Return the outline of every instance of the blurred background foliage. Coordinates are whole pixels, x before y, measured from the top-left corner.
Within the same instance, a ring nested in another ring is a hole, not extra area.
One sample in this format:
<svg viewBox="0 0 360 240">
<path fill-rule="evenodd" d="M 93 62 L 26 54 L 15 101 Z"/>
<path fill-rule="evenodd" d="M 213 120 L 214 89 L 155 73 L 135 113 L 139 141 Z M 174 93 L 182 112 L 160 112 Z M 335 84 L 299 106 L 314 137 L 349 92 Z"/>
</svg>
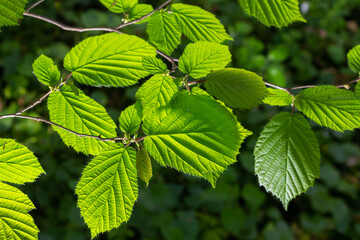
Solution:
<svg viewBox="0 0 360 240">
<path fill-rule="evenodd" d="M 359 205 L 360 183 L 360 131 L 340 133 L 317 126 L 311 122 L 321 147 L 321 175 L 313 187 L 290 203 L 289 210 L 285 212 L 280 202 L 260 187 L 254 173 L 254 158 L 252 152 L 259 134 L 268 120 L 280 111 L 290 111 L 290 108 L 279 108 L 262 105 L 257 108 L 247 111 L 235 111 L 242 124 L 255 133 L 243 145 L 237 163 L 230 167 L 221 177 L 215 190 L 203 180 L 187 176 L 170 169 L 161 168 L 153 161 L 154 176 L 147 189 L 141 181 L 139 199 L 129 222 L 118 229 L 102 235 L 98 239 L 200 240 L 235 239 L 304 239 L 360 239 L 360 209 Z M 314 0 L 301 2 L 302 13 L 309 23 L 295 23 L 284 29 L 267 28 L 257 21 L 245 15 L 236 0 L 185 0 L 181 2 L 200 6 L 217 15 L 235 41 L 229 43 L 233 58 L 232 66 L 253 71 L 264 77 L 266 81 L 285 87 L 313 84 L 343 84 L 358 77 L 347 68 L 346 52 L 360 42 L 360 0 Z M 20 187 L 30 197 L 38 209 L 31 212 L 40 230 L 39 240 L 81 240 L 90 239 L 90 233 L 81 218 L 77 208 L 74 190 L 82 171 L 90 158 L 67 148 L 49 126 L 26 120 L 5 119 L 0 121 L 0 137 L 13 138 L 29 147 L 39 159 L 46 172 L 34 183 Z M 32 62 L 43 53 L 54 59 L 60 67 L 67 52 L 77 43 L 88 36 L 101 33 L 82 33 L 66 32 L 58 28 L 35 19 L 25 18 L 19 27 L 3 28 L 0 34 L 0 114 L 13 113 L 37 99 L 48 90 L 39 84 L 32 73 Z M 94 26 L 118 26 L 123 16 L 110 13 L 96 0 L 47 0 L 32 11 L 71 25 L 87 27 Z M 139 85 L 126 88 L 95 88 L 80 86 L 85 92 L 107 108 L 113 119 L 117 120 L 122 109 L 134 102 L 135 93 Z M 147 39 L 145 24 L 129 26 L 122 31 Z M 48 117 L 45 103 L 31 112 L 32 116 Z M 177 58 L 189 41 L 183 38 L 182 44 L 173 55 Z M 157 7 L 162 1 L 142 1 Z"/>
</svg>

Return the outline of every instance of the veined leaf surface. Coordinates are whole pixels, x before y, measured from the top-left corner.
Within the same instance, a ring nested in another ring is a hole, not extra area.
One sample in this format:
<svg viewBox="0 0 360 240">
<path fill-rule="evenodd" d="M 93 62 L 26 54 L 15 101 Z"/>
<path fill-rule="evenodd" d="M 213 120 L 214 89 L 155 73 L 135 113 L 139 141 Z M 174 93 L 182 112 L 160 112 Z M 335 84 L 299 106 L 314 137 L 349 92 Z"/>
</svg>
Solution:
<svg viewBox="0 0 360 240">
<path fill-rule="evenodd" d="M 147 187 L 149 184 L 149 182 L 152 177 L 152 169 L 151 160 L 149 155 L 147 151 L 141 147 L 137 153 L 137 157 L 136 164 L 137 171 L 139 178 L 145 182 Z"/>
<path fill-rule="evenodd" d="M 182 31 L 190 40 L 194 42 L 199 41 L 205 41 L 221 43 L 227 40 L 233 40 L 226 32 L 224 27 L 218 19 L 211 13 L 197 6 L 190 5 L 184 4 L 173 4 L 171 8 Z"/>
<path fill-rule="evenodd" d="M 340 89 L 334 86 L 325 86 L 320 86 L 306 89 L 300 92 L 298 96 L 296 97 L 295 106 L 308 117 L 320 125 L 339 131 L 352 130 L 360 127 L 360 101 L 352 91 Z"/>
<path fill-rule="evenodd" d="M 248 15 L 255 17 L 261 22 L 265 25 L 269 27 L 270 26 L 281 27 L 286 26 L 293 22 L 298 21 L 307 22 L 300 13 L 299 2 L 298 0 L 239 0 L 239 2 L 242 7 Z"/>
<path fill-rule="evenodd" d="M 42 55 L 36 59 L 33 65 L 33 71 L 38 80 L 42 83 L 47 86 L 54 86 L 59 83 L 60 77 L 60 72 L 52 59 L 44 55 Z"/>
<path fill-rule="evenodd" d="M 241 69 L 231 68 L 226 68 L 221 70 L 216 71 L 209 74 L 205 83 L 205 86 L 209 93 L 225 103 L 229 107 L 246 109 L 254 107 L 260 104 L 264 98 L 269 94 L 261 77 L 256 74 L 252 72 Z"/>
<path fill-rule="evenodd" d="M 138 19 L 148 14 L 154 10 L 152 6 L 153 5 L 147 4 L 136 4 L 131 10 L 129 13 L 129 21 L 133 21 Z M 148 21 L 149 19 L 150 18 L 145 18 L 145 19 L 137 23 L 138 24 L 140 24 Z"/>
<path fill-rule="evenodd" d="M 357 46 L 350 50 L 347 55 L 349 67 L 356 73 L 360 74 L 360 45 L 357 45 Z"/>
<path fill-rule="evenodd" d="M 81 134 L 96 136 L 100 136 L 103 138 L 112 138 L 116 137 L 116 125 L 103 107 L 94 100 L 86 95 L 80 90 L 78 96 L 73 92 L 70 86 L 64 85 L 66 86 L 61 87 L 60 91 L 55 91 L 50 94 L 48 101 L 48 107 L 51 121 L 68 129 Z M 54 126 L 55 131 L 57 131 L 66 145 L 71 146 L 77 151 L 89 155 L 96 155 L 102 151 L 108 144 L 93 138 L 85 137 L 79 137 L 74 134 Z"/>
<path fill-rule="evenodd" d="M 121 114 L 119 120 L 119 124 L 120 128 L 122 131 L 132 135 L 136 133 L 139 129 L 141 124 L 142 118 L 142 107 L 140 103 L 136 103 L 126 108 Z"/>
<path fill-rule="evenodd" d="M 181 32 L 179 31 L 179 27 L 176 21 L 174 14 L 171 14 L 165 11 L 158 11 L 151 16 L 147 26 L 147 32 L 149 35 L 149 41 L 157 47 L 157 49 L 169 55 L 177 48 L 181 41 Z"/>
<path fill-rule="evenodd" d="M 240 125 L 231 111 L 215 100 L 208 96 L 204 95 L 190 94 L 181 92 L 167 105 L 158 109 L 144 119 L 143 130 L 147 136 L 144 141 L 145 148 L 153 158 L 163 166 L 169 166 L 185 173 L 205 178 L 214 186 L 217 178 L 229 165 L 235 162 L 241 144 L 246 137 L 251 133 Z"/>
<path fill-rule="evenodd" d="M 117 13 L 129 12 L 133 7 L 135 5 L 138 3 L 138 0 L 99 0 L 102 4 L 112 12 Z"/>
<path fill-rule="evenodd" d="M 180 57 L 179 62 L 179 70 L 186 74 L 187 74 L 194 78 L 200 78 L 204 77 L 212 71 L 223 69 L 231 60 L 231 55 L 228 46 L 222 45 L 217 43 L 213 43 L 209 42 L 201 41 L 187 45 L 182 56 Z"/>
<path fill-rule="evenodd" d="M 74 47 L 66 56 L 64 60 L 64 67 L 68 70 L 72 72 L 75 80 L 80 83 L 95 86 L 113 86 L 122 87 L 136 84 L 139 79 L 150 75 L 142 66 L 142 58 L 148 56 L 156 56 L 156 49 L 152 47 L 149 43 L 135 36 L 115 33 L 110 33 L 99 36 L 89 37 Z"/>
<path fill-rule="evenodd" d="M 279 89 L 268 88 L 269 94 L 262 102 L 273 106 L 286 106 L 291 105 L 293 100 L 291 95 L 287 92 L 283 90 Z"/>
<path fill-rule="evenodd" d="M 35 208 L 34 205 L 26 195 L 16 188 L 7 184 L 0 182 L 0 239 L 5 240 L 37 240 L 39 231 L 31 215 L 27 213 Z"/>
<path fill-rule="evenodd" d="M 136 98 L 139 100 L 143 107 L 143 118 L 157 108 L 158 108 L 167 104 L 175 93 L 178 91 L 178 87 L 170 76 L 165 76 L 158 74 L 152 77 L 148 80 L 141 86 L 136 94 Z"/>
<path fill-rule="evenodd" d="M 2 0 L 0 6 L 0 14 L 1 12 L 0 19 L 0 28 L 3 26 L 13 26 L 18 25 L 18 21 L 23 18 L 23 14 L 25 11 L 25 6 L 28 1 L 29 0 L 15 0 L 17 1 L 9 0 Z"/>
<path fill-rule="evenodd" d="M 149 72 L 153 74 L 163 74 L 165 73 L 167 69 L 167 65 L 161 60 L 155 57 L 144 57 L 143 59 L 143 63 L 142 63 L 144 68 Z"/>
<path fill-rule="evenodd" d="M 259 179 L 259 183 L 281 200 L 285 209 L 287 209 L 289 202 L 298 195 L 306 191 L 309 187 L 313 186 L 315 179 L 319 177 L 320 171 L 320 151 L 318 142 L 307 120 L 300 114 L 292 114 L 284 112 L 277 115 L 266 125 L 259 138 L 254 151 L 255 159 L 255 172 Z"/>
<path fill-rule="evenodd" d="M 45 173 L 39 162 L 32 152 L 28 148 L 23 145 L 18 143 L 12 139 L 0 138 L 0 181 L 13 183 L 18 184 L 23 184 L 27 182 L 34 182 L 35 180 L 40 174 Z"/>
<path fill-rule="evenodd" d="M 99 234 L 110 230 L 119 227 L 121 223 L 128 221 L 132 212 L 134 204 L 138 196 L 138 189 L 136 163 L 136 151 L 131 147 L 124 148 L 116 144 L 111 144 L 111 146 L 102 152 L 90 162 L 84 170 L 81 178 L 76 188 L 76 193 L 78 196 L 78 207 L 80 208 L 81 214 L 91 231 L 92 238 Z"/>
</svg>

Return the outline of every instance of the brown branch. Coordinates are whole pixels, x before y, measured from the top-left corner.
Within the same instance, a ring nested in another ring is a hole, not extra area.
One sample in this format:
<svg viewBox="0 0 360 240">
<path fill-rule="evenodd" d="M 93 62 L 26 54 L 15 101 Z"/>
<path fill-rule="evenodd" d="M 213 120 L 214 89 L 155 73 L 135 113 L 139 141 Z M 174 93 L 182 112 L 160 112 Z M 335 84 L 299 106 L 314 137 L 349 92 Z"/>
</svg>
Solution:
<svg viewBox="0 0 360 240">
<path fill-rule="evenodd" d="M 51 90 L 48 92 L 38 100 L 31 105 L 17 113 L 14 115 L 20 115 L 27 111 L 31 109 L 42 102 L 42 101 L 50 95 L 52 91 Z"/>
<path fill-rule="evenodd" d="M 149 17 L 155 13 L 157 11 L 158 11 L 163 8 L 171 2 L 173 0 L 168 0 L 165 2 L 157 8 L 151 12 L 138 19 L 125 23 L 124 23 L 120 25 L 115 28 L 117 30 L 124 27 L 137 23 Z"/>
<path fill-rule="evenodd" d="M 176 62 L 180 61 L 179 60 L 170 56 L 169 56 L 166 54 L 158 50 L 157 49 L 157 53 L 161 56 L 163 57 L 172 64 L 172 69 L 170 70 L 170 74 L 174 72 L 175 72 L 176 68 L 178 67 Z"/>
<path fill-rule="evenodd" d="M 31 13 L 26 12 L 22 15 L 34 18 L 47 22 L 56 26 L 62 29 L 67 31 L 78 32 L 98 31 L 110 32 L 123 33 L 113 28 L 102 27 L 84 28 L 68 26 L 64 24 L 54 20 L 50 19 L 46 17 Z"/>
<path fill-rule="evenodd" d="M 28 12 L 40 4 L 46 0 L 39 0 L 39 1 L 30 6 L 27 10 L 26 8 L 26 12 Z"/>
<path fill-rule="evenodd" d="M 78 133 L 66 128 L 62 126 L 47 120 L 35 117 L 25 116 L 15 114 L 11 114 L 9 115 L 0 115 L 0 119 L 11 118 L 17 118 L 28 119 L 36 121 L 41 122 L 54 126 L 58 127 L 79 137 L 87 137 L 96 139 L 102 141 L 120 141 L 125 139 L 120 137 L 112 138 L 102 138 L 99 136 L 95 136 Z"/>
<path fill-rule="evenodd" d="M 133 140 L 137 143 L 145 139 L 147 136 L 144 136 L 135 140 Z"/>
</svg>

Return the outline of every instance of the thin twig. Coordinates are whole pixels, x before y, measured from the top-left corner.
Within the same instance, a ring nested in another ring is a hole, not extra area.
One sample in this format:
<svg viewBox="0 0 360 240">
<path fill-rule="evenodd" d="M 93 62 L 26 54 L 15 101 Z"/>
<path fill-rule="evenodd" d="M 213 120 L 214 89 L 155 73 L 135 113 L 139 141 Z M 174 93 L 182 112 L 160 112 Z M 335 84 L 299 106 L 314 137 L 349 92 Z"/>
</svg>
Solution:
<svg viewBox="0 0 360 240">
<path fill-rule="evenodd" d="M 317 87 L 317 85 L 306 85 L 304 86 L 300 86 L 296 87 L 288 88 L 288 90 L 292 90 L 303 89 Z"/>
<path fill-rule="evenodd" d="M 123 23 L 115 28 L 115 29 L 119 30 L 118 29 L 134 24 L 139 22 L 149 17 L 155 13 L 157 11 L 158 11 L 163 8 L 171 2 L 173 0 L 168 0 L 165 2 L 157 8 L 151 12 L 138 19 L 125 23 Z"/>
<path fill-rule="evenodd" d="M 282 90 L 286 91 L 287 92 L 291 95 L 291 92 L 287 89 L 273 84 L 266 82 L 265 81 L 265 85 L 268 86 Z"/>
<path fill-rule="evenodd" d="M 348 85 L 358 82 L 360 82 L 360 78 L 354 80 L 349 82 L 350 83 L 338 85 L 335 87 L 342 88 L 349 86 Z"/>
<path fill-rule="evenodd" d="M 290 90 L 303 89 L 317 87 L 320 85 L 304 85 L 306 86 L 301 86 L 289 88 L 287 89 Z M 336 85 L 335 87 L 339 88 L 343 88 L 348 86 L 349 85 L 360 81 L 360 79 L 356 79 L 352 81 L 350 81 L 350 82 L 346 84 Z"/>
<path fill-rule="evenodd" d="M 195 84 L 202 83 L 207 81 L 207 79 L 203 79 L 205 80 L 193 81 L 188 82 L 189 85 Z"/>
<path fill-rule="evenodd" d="M 170 72 L 171 73 L 175 72 L 176 68 L 178 67 L 176 63 L 176 62 L 180 61 L 179 60 L 170 56 L 169 56 L 166 54 L 158 50 L 157 49 L 157 53 L 161 56 L 165 58 L 167 60 L 172 64 L 172 68 Z"/>
<path fill-rule="evenodd" d="M 38 100 L 31 105 L 29 106 L 17 113 L 14 115 L 20 115 L 27 111 L 31 109 L 42 102 L 43 100 L 49 96 L 52 91 L 51 90 L 48 92 Z"/>
<path fill-rule="evenodd" d="M 39 1 L 30 6 L 26 11 L 27 12 L 28 12 L 40 4 L 46 0 L 39 0 Z"/>
<path fill-rule="evenodd" d="M 125 139 L 121 137 L 111 138 L 102 138 L 99 136 L 95 136 L 78 133 L 66 128 L 62 126 L 47 120 L 35 117 L 25 116 L 15 114 L 11 114 L 9 115 L 4 115 L 0 116 L 0 119 L 11 118 L 17 118 L 28 119 L 40 122 L 44 122 L 44 123 L 58 127 L 79 137 L 87 137 L 96 139 L 102 141 L 120 141 Z"/>
<path fill-rule="evenodd" d="M 54 20 L 50 19 L 46 17 L 31 13 L 26 12 L 22 14 L 25 16 L 32 17 L 49 23 L 54 25 L 64 30 L 69 31 L 76 32 L 80 32 L 99 31 L 110 32 L 123 33 L 113 28 L 102 27 L 84 28 L 68 26 L 64 24 Z"/>
<path fill-rule="evenodd" d="M 135 140 L 133 140 L 137 143 L 145 139 L 147 136 L 144 136 L 140 138 Z"/>
</svg>

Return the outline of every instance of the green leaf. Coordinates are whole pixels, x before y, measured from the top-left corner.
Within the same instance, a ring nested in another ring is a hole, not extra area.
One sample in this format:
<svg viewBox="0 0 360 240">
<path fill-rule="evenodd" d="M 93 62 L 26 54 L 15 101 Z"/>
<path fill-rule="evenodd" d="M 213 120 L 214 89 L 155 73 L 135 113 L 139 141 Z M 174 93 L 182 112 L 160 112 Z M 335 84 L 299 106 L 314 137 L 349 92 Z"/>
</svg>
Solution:
<svg viewBox="0 0 360 240">
<path fill-rule="evenodd" d="M 23 14 L 25 11 L 25 6 L 28 1 L 29 0 L 15 0 L 17 1 L 9 0 L 2 0 L 0 4 L 0 13 L 1 11 L 0 18 L 0 28 L 3 26 L 13 26 L 18 25 L 18 21 L 23 18 Z"/>
<path fill-rule="evenodd" d="M 33 71 L 38 80 L 42 83 L 47 86 L 54 86 L 59 83 L 60 77 L 60 72 L 52 59 L 44 55 L 42 55 L 36 59 L 33 65 Z"/>
<path fill-rule="evenodd" d="M 78 196 L 78 207 L 80 208 L 81 214 L 91 231 L 92 238 L 99 234 L 110 230 L 119 227 L 122 222 L 127 222 L 131 215 L 134 204 L 138 196 L 138 189 L 136 163 L 136 153 L 134 149 L 130 147 L 124 148 L 119 145 L 114 144 L 105 150 L 92 160 L 83 171 L 83 174 L 76 188 L 76 193 Z"/>
<path fill-rule="evenodd" d="M 27 182 L 34 182 L 35 180 L 40 174 L 45 173 L 43 169 L 37 159 L 34 155 L 28 148 L 23 145 L 18 143 L 12 139 L 0 138 L 0 181 L 3 181 L 18 184 L 23 184 Z"/>
<path fill-rule="evenodd" d="M 138 3 L 138 0 L 99 0 L 102 4 L 112 12 L 117 13 L 129 12 L 134 5 Z"/>
<path fill-rule="evenodd" d="M 320 86 L 303 90 L 299 94 L 296 98 L 295 106 L 308 117 L 320 125 L 339 131 L 352 130 L 360 127 L 360 100 L 355 96 L 354 92 L 348 90 L 340 89 L 334 86 L 327 86 Z"/>
<path fill-rule="evenodd" d="M 226 32 L 224 27 L 218 19 L 211 13 L 199 7 L 191 5 L 183 4 L 172 4 L 172 11 L 175 15 L 177 21 L 180 27 L 182 33 L 184 33 L 190 40 L 194 42 L 199 41 L 205 41 L 221 43 L 227 40 L 233 40 Z"/>
<path fill-rule="evenodd" d="M 205 86 L 209 93 L 225 103 L 228 107 L 245 109 L 255 107 L 261 103 L 264 98 L 268 95 L 268 91 L 261 77 L 254 73 L 242 69 L 230 68 L 219 70 L 209 74 L 205 83 Z"/>
<path fill-rule="evenodd" d="M 124 132 L 125 132 L 131 135 L 135 134 L 139 129 L 141 124 L 142 118 L 142 108 L 141 104 L 137 103 L 126 108 L 121 114 L 119 120 L 120 129 Z"/>
<path fill-rule="evenodd" d="M 39 231 L 31 215 L 27 213 L 35 208 L 34 205 L 26 195 L 16 188 L 8 185 L 4 183 L 0 182 L 0 239 L 5 240 L 37 240 Z"/>
<path fill-rule="evenodd" d="M 200 78 L 205 77 L 209 73 L 216 70 L 223 69 L 231 60 L 231 55 L 227 46 L 216 43 L 213 43 L 200 41 L 192 44 L 188 44 L 179 60 L 179 70 L 186 74 L 187 74 L 194 78 Z"/>
<path fill-rule="evenodd" d="M 284 112 L 277 115 L 266 125 L 259 138 L 254 151 L 255 159 L 255 172 L 259 179 L 259 183 L 281 200 L 285 209 L 287 210 L 288 205 L 291 200 L 305 191 L 314 184 L 315 179 L 319 177 L 320 171 L 320 151 L 318 142 L 309 124 L 301 114 L 292 114 Z"/>
<path fill-rule="evenodd" d="M 148 14 L 154 10 L 152 6 L 153 5 L 147 4 L 136 4 L 131 10 L 129 13 L 129 16 L 128 21 L 133 21 L 138 19 Z M 149 18 L 145 18 L 145 19 L 137 23 L 140 24 L 146 22 L 150 19 Z"/>
<path fill-rule="evenodd" d="M 66 85 L 61 87 L 60 91 L 55 91 L 50 94 L 48 101 L 48 107 L 51 121 L 77 133 L 95 136 L 100 136 L 103 138 L 112 138 L 116 137 L 116 125 L 103 107 L 94 100 L 86 95 L 79 89 L 79 95 L 76 95 L 69 86 Z M 62 139 L 66 145 L 71 146 L 77 151 L 89 155 L 96 155 L 101 152 L 108 144 L 93 138 L 85 137 L 79 137 L 74 134 L 54 126 L 54 130 L 59 133 Z"/>
<path fill-rule="evenodd" d="M 72 49 L 66 56 L 64 60 L 64 67 L 73 73 L 74 79 L 80 83 L 95 86 L 122 86 L 120 87 L 136 84 L 139 79 L 148 76 L 149 74 L 142 66 L 142 58 L 148 56 L 156 56 L 156 49 L 145 41 L 137 37 L 124 34 L 112 33 L 87 38 Z"/>
<path fill-rule="evenodd" d="M 357 45 L 357 46 L 350 50 L 347 55 L 349 67 L 356 73 L 360 74 L 360 45 Z"/>
<path fill-rule="evenodd" d="M 296 21 L 307 22 L 300 13 L 299 4 L 298 0 L 239 0 L 239 2 L 242 7 L 248 15 L 255 17 L 261 22 L 268 27 L 273 26 L 281 28 L 290 24 Z"/>
<path fill-rule="evenodd" d="M 273 106 L 286 106 L 291 105 L 293 100 L 291 95 L 287 92 L 283 90 L 279 89 L 268 88 L 269 94 L 262 102 Z"/>
<path fill-rule="evenodd" d="M 141 147 L 137 153 L 137 155 L 136 166 L 138 175 L 142 181 L 143 180 L 146 184 L 147 187 L 149 184 L 149 182 L 152 177 L 152 168 L 151 161 L 150 157 L 148 153 L 145 149 L 142 148 Z"/>
<path fill-rule="evenodd" d="M 157 108 L 164 106 L 168 103 L 173 95 L 178 91 L 178 87 L 170 76 L 165 76 L 158 74 L 148 80 L 141 86 L 136 94 L 136 97 L 143 107 L 143 118 Z"/>
<path fill-rule="evenodd" d="M 204 95 L 191 94 L 183 91 L 171 100 L 169 104 L 155 111 L 150 115 L 145 117 L 143 125 L 144 132 L 147 136 L 144 141 L 145 148 L 153 158 L 160 164 L 164 166 L 169 166 L 185 173 L 204 178 L 214 186 L 218 177 L 228 166 L 236 161 L 240 146 L 244 139 L 251 134 L 248 130 L 244 129 L 237 121 L 231 111 L 215 100 L 208 96 Z"/>
<path fill-rule="evenodd" d="M 158 11 L 151 16 L 147 26 L 147 32 L 149 35 L 149 41 L 156 46 L 157 49 L 169 55 L 174 51 L 181 41 L 181 32 L 179 31 L 179 27 L 176 21 L 174 14 L 171 14 L 165 11 Z"/>
<path fill-rule="evenodd" d="M 152 74 L 162 74 L 166 73 L 167 67 L 167 66 L 164 62 L 159 59 L 155 57 L 144 57 L 142 62 L 143 66 L 146 70 Z"/>
<path fill-rule="evenodd" d="M 359 81 L 356 85 L 355 90 L 355 94 L 359 99 L 360 95 L 360 83 Z"/>
</svg>

